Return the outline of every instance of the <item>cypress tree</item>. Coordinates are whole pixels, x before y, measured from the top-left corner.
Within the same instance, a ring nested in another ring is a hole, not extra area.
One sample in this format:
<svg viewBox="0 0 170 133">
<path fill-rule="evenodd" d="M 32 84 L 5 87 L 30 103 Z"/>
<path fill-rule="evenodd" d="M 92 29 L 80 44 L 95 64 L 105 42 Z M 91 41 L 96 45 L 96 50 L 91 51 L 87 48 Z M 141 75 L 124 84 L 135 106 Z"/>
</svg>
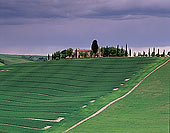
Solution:
<svg viewBox="0 0 170 133">
<path fill-rule="evenodd" d="M 152 57 L 155 57 L 155 48 L 153 48 Z"/>
<path fill-rule="evenodd" d="M 138 52 L 138 57 L 141 56 L 141 52 Z"/>
<path fill-rule="evenodd" d="M 155 48 L 153 48 L 153 54 L 155 57 Z"/>
<path fill-rule="evenodd" d="M 75 53 L 76 59 L 77 57 L 77 50 L 76 48 Z"/>
<path fill-rule="evenodd" d="M 54 60 L 54 55 L 52 53 L 52 60 Z"/>
<path fill-rule="evenodd" d="M 117 45 L 117 49 L 116 56 L 119 56 L 119 45 Z"/>
<path fill-rule="evenodd" d="M 125 56 L 128 56 L 127 47 L 127 43 L 126 46 Z"/>
<path fill-rule="evenodd" d="M 98 53 L 98 47 L 99 49 L 98 45 L 97 40 L 94 40 L 92 43 L 91 48 L 93 52 L 95 55 L 96 56 L 97 51 Z"/>
<path fill-rule="evenodd" d="M 163 57 L 165 57 L 165 49 L 163 52 Z"/>
<path fill-rule="evenodd" d="M 136 52 L 134 52 L 134 57 L 136 57 Z"/>
<path fill-rule="evenodd" d="M 53 54 L 53 59 L 56 60 L 56 53 Z"/>
<path fill-rule="evenodd" d="M 145 51 L 143 51 L 143 56 L 145 56 Z"/>
<path fill-rule="evenodd" d="M 160 53 L 159 48 L 158 50 L 158 56 Z"/>
<path fill-rule="evenodd" d="M 122 45 L 121 51 L 121 55 L 119 56 L 124 56 L 125 55 L 124 52 L 123 47 Z"/>
<path fill-rule="evenodd" d="M 48 60 L 50 60 L 50 55 L 48 53 Z"/>
<path fill-rule="evenodd" d="M 132 52 L 130 48 L 129 50 L 129 55 L 131 58 L 131 52 Z"/>
<path fill-rule="evenodd" d="M 159 47 L 158 49 L 158 53 L 156 55 L 158 58 L 160 56 Z"/>
<path fill-rule="evenodd" d="M 151 54 L 150 53 L 150 47 L 148 52 L 149 58 Z"/>
</svg>

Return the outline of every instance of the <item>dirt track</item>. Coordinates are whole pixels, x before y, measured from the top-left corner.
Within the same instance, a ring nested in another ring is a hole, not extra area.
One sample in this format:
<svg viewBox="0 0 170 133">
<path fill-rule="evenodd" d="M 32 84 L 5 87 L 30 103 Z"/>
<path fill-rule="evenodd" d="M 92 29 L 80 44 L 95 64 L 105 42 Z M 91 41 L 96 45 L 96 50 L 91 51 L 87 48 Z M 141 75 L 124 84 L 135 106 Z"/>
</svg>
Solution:
<svg viewBox="0 0 170 133">
<path fill-rule="evenodd" d="M 170 61 L 170 59 L 164 63 L 163 64 L 159 66 L 151 72 L 146 76 L 137 84 L 127 93 L 124 95 L 116 99 L 105 106 L 99 110 L 95 113 L 88 117 L 83 120 L 82 120 L 71 127 L 65 131 L 63 132 L 65 133 L 79 125 L 84 122 L 95 116 L 103 111 L 112 104 L 115 103 L 115 102 L 120 100 L 126 97 L 127 96 L 139 86 L 144 80 L 154 72 L 166 64 Z"/>
</svg>

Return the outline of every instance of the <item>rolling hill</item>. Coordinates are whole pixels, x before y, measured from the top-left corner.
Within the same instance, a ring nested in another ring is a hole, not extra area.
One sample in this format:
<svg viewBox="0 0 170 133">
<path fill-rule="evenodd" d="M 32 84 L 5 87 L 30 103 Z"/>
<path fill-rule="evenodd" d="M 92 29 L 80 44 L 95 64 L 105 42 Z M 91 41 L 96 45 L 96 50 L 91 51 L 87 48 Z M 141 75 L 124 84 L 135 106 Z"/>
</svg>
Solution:
<svg viewBox="0 0 170 133">
<path fill-rule="evenodd" d="M 0 62 L 0 66 L 3 66 L 5 64 L 1 63 Z"/>
<path fill-rule="evenodd" d="M 47 57 L 45 56 L 41 56 L 27 55 L 14 55 L 0 54 L 0 63 L 6 65 L 14 64 L 23 63 L 37 61 L 42 61 L 46 60 Z"/>
<path fill-rule="evenodd" d="M 168 64 L 152 74 L 138 87 L 136 89 L 132 94 L 122 100 L 121 100 L 117 102 L 112 105 L 107 109 L 100 114 L 75 128 L 69 131 L 72 133 L 95 133 L 93 132 L 101 133 L 105 132 L 106 133 L 111 133 L 109 132 L 116 133 L 152 133 L 168 133 L 170 129 L 169 128 L 169 109 L 170 83 L 170 63 L 168 63 Z"/>
<path fill-rule="evenodd" d="M 0 67 L 0 132 L 6 132 L 13 133 L 14 131 L 18 133 L 29 132 L 33 133 L 36 132 L 62 132 L 64 131 L 74 124 L 92 114 L 111 101 L 126 93 L 145 76 L 156 67 L 167 60 L 166 58 L 127 58 L 123 57 L 121 58 L 104 58 L 82 59 L 72 59 L 55 61 L 35 62 L 8 65 Z"/>
</svg>

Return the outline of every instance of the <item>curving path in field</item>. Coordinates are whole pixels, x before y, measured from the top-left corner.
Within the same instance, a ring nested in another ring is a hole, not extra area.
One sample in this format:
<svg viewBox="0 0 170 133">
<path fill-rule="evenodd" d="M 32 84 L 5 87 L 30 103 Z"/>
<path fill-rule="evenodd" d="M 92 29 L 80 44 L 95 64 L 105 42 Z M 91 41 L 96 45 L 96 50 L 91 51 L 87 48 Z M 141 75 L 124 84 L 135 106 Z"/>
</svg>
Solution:
<svg viewBox="0 0 170 133">
<path fill-rule="evenodd" d="M 137 84 L 127 93 L 124 95 L 116 99 L 105 106 L 95 113 L 81 121 L 77 123 L 65 131 L 63 132 L 67 132 L 76 127 L 82 123 L 86 121 L 95 116 L 103 111 L 108 107 L 117 101 L 118 101 L 126 97 L 127 96 L 137 88 L 144 80 L 154 72 L 166 64 L 170 61 L 170 59 L 166 61 L 166 62 L 159 66 L 147 75 Z"/>
</svg>

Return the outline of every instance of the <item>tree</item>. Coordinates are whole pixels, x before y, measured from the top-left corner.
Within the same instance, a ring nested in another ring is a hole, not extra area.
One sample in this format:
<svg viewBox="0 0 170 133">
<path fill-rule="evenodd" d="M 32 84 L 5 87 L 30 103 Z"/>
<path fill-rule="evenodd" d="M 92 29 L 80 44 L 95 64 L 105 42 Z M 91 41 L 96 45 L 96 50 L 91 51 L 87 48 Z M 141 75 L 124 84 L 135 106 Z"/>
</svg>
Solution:
<svg viewBox="0 0 170 133">
<path fill-rule="evenodd" d="M 53 54 L 53 59 L 56 60 L 56 53 Z"/>
<path fill-rule="evenodd" d="M 101 50 L 103 57 L 108 57 L 110 54 L 110 50 L 108 46 L 104 47 L 102 47 Z"/>
<path fill-rule="evenodd" d="M 169 55 L 170 57 L 170 53 L 169 51 L 167 55 Z"/>
<path fill-rule="evenodd" d="M 158 53 L 155 55 L 158 57 L 160 57 L 159 49 L 158 48 Z"/>
<path fill-rule="evenodd" d="M 163 54 L 165 57 L 165 51 L 164 49 Z"/>
<path fill-rule="evenodd" d="M 165 57 L 165 50 L 164 50 L 162 55 L 161 56 L 161 57 Z"/>
<path fill-rule="evenodd" d="M 112 47 L 109 47 L 109 55 L 111 56 L 115 56 L 116 54 L 116 47 L 115 49 L 112 45 Z"/>
<path fill-rule="evenodd" d="M 138 56 L 141 56 L 141 54 L 142 53 L 138 52 Z"/>
<path fill-rule="evenodd" d="M 125 52 L 122 46 L 119 56 L 120 55 L 121 56 L 125 56 Z"/>
<path fill-rule="evenodd" d="M 129 54 L 130 58 L 132 55 L 132 51 L 133 50 L 129 49 Z"/>
<path fill-rule="evenodd" d="M 89 51 L 85 51 L 83 54 L 84 58 L 87 58 L 88 52 Z"/>
<path fill-rule="evenodd" d="M 56 52 L 56 56 L 59 60 L 61 57 L 61 52 L 59 51 Z"/>
<path fill-rule="evenodd" d="M 149 49 L 148 54 L 149 58 L 151 56 L 150 52 L 151 54 L 150 49 L 149 47 Z"/>
<path fill-rule="evenodd" d="M 50 60 L 50 55 L 48 53 L 48 60 Z"/>
<path fill-rule="evenodd" d="M 83 51 L 80 51 L 79 55 L 83 57 L 84 55 Z"/>
<path fill-rule="evenodd" d="M 104 57 L 108 57 L 110 54 L 109 47 L 107 45 L 104 49 Z"/>
<path fill-rule="evenodd" d="M 99 57 L 99 53 L 97 53 L 96 56 Z"/>
<path fill-rule="evenodd" d="M 76 52 L 73 52 L 72 58 L 77 58 L 77 56 Z"/>
<path fill-rule="evenodd" d="M 53 53 L 52 55 L 52 61 L 53 59 Z"/>
<path fill-rule="evenodd" d="M 103 56 L 104 51 L 104 47 L 101 47 L 101 55 Z"/>
<path fill-rule="evenodd" d="M 117 45 L 116 57 L 117 56 L 119 56 L 119 45 Z"/>
<path fill-rule="evenodd" d="M 67 56 L 69 56 L 69 58 L 72 56 L 73 50 L 74 49 L 71 48 L 67 49 L 67 50 L 66 54 L 67 52 Z"/>
<path fill-rule="evenodd" d="M 76 59 L 77 57 L 77 50 L 76 48 L 75 53 Z"/>
<path fill-rule="evenodd" d="M 94 51 L 90 51 L 90 57 L 92 57 L 94 53 L 92 52 Z"/>
<path fill-rule="evenodd" d="M 63 50 L 62 52 L 61 50 L 61 58 L 64 59 L 67 57 L 67 50 Z"/>
<path fill-rule="evenodd" d="M 136 57 L 136 52 L 134 52 L 134 57 Z"/>
<path fill-rule="evenodd" d="M 146 56 L 145 51 L 143 51 L 143 55 L 141 56 L 145 57 Z"/>
<path fill-rule="evenodd" d="M 75 58 L 75 52 L 72 53 L 72 58 Z"/>
<path fill-rule="evenodd" d="M 128 56 L 127 45 L 126 43 L 126 45 L 125 56 Z"/>
<path fill-rule="evenodd" d="M 153 51 L 151 55 L 153 57 L 155 57 L 155 48 L 153 48 Z"/>
<path fill-rule="evenodd" d="M 96 53 L 98 52 L 98 47 L 97 40 L 94 40 L 91 47 L 92 50 L 96 57 Z"/>
</svg>

